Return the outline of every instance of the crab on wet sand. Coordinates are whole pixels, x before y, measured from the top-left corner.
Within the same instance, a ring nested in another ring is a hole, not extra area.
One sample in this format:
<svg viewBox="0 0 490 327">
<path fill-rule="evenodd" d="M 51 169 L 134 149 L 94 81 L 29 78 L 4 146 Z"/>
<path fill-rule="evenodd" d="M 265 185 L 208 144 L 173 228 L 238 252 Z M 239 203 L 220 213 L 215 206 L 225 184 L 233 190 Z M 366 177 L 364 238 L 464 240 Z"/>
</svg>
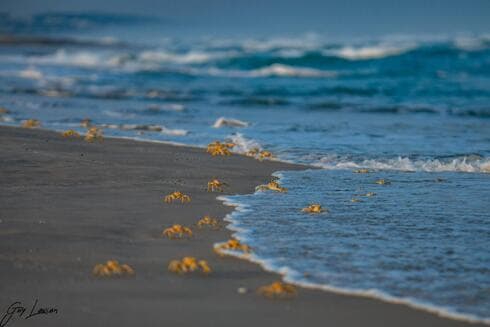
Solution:
<svg viewBox="0 0 490 327">
<path fill-rule="evenodd" d="M 183 203 L 190 202 L 191 200 L 190 196 L 186 195 L 181 192 L 177 191 L 174 192 L 164 197 L 164 202 L 169 203 L 171 203 L 176 200 L 180 200 L 182 204 Z"/>
<path fill-rule="evenodd" d="M 170 239 L 181 239 L 186 237 L 190 237 L 189 238 L 193 236 L 192 230 L 188 227 L 183 226 L 179 224 L 174 224 L 174 225 L 170 227 L 163 230 L 162 235 L 167 237 Z"/>
<path fill-rule="evenodd" d="M 103 138 L 103 134 L 102 129 L 95 127 L 90 127 L 87 132 L 84 139 L 88 142 L 91 143 L 92 143 L 96 141 L 102 142 Z"/>
<path fill-rule="evenodd" d="M 23 121 L 21 126 L 24 128 L 35 128 L 40 126 L 40 124 L 39 120 L 32 119 L 28 119 L 28 120 Z"/>
<path fill-rule="evenodd" d="M 245 156 L 254 157 L 260 152 L 260 149 L 256 147 L 253 148 L 249 150 L 245 153 L 247 155 Z"/>
<path fill-rule="evenodd" d="M 71 129 L 64 131 L 61 135 L 65 138 L 79 138 L 80 136 L 80 134 L 74 130 L 72 129 Z"/>
<path fill-rule="evenodd" d="M 264 150 L 263 150 L 258 153 L 258 159 L 262 161 L 262 160 L 267 159 L 272 159 L 273 157 L 272 153 L 268 151 Z"/>
<path fill-rule="evenodd" d="M 179 274 L 184 274 L 192 272 L 200 272 L 204 274 L 208 274 L 212 271 L 207 261 L 203 260 L 198 260 L 193 257 L 184 257 L 180 260 L 171 260 L 168 266 L 168 271 Z"/>
<path fill-rule="evenodd" d="M 294 297 L 297 293 L 296 287 L 290 284 L 285 283 L 277 281 L 271 284 L 263 286 L 258 289 L 258 293 L 262 295 L 272 299 L 277 298 L 282 299 Z"/>
<path fill-rule="evenodd" d="M 276 181 L 272 181 L 267 184 L 256 186 L 256 191 L 270 190 L 280 192 L 282 193 L 287 192 L 287 188 L 281 187 L 279 183 Z"/>
<path fill-rule="evenodd" d="M 129 265 L 125 264 L 121 264 L 116 260 L 109 260 L 103 264 L 96 264 L 92 270 L 92 274 L 96 277 L 126 277 L 133 276 L 135 273 L 133 269 Z"/>
<path fill-rule="evenodd" d="M 251 248 L 247 245 L 242 243 L 235 239 L 231 239 L 226 242 L 218 244 L 214 246 L 214 251 L 221 256 L 227 254 L 222 251 L 224 250 L 238 251 L 240 252 L 247 253 L 251 252 Z"/>
<path fill-rule="evenodd" d="M 227 156 L 231 155 L 231 153 L 230 149 L 231 149 L 236 146 L 235 145 L 234 143 L 223 143 L 219 141 L 216 141 L 209 144 L 208 144 L 207 148 L 207 152 L 211 154 L 213 156 Z"/>
<path fill-rule="evenodd" d="M 328 212 L 328 210 L 327 209 L 323 209 L 321 205 L 319 204 L 312 204 L 302 209 L 302 212 L 311 213 L 315 213 Z"/>
<path fill-rule="evenodd" d="M 217 179 L 212 179 L 214 180 L 209 181 L 207 185 L 207 191 L 213 192 L 216 191 L 223 192 L 223 187 L 228 185 L 226 183 L 222 182 Z"/>
<path fill-rule="evenodd" d="M 220 227 L 220 224 L 218 220 L 209 216 L 204 216 L 204 217 L 200 219 L 197 223 L 197 225 L 200 229 L 201 228 L 205 226 L 208 226 L 212 228 L 216 229 Z"/>
</svg>

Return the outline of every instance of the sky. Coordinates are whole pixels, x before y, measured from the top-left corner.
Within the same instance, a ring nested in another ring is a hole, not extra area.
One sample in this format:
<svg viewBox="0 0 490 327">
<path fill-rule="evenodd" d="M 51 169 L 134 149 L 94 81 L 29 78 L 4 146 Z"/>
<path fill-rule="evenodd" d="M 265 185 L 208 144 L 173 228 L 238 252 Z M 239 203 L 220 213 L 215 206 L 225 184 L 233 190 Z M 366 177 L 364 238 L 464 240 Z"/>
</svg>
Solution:
<svg viewBox="0 0 490 327">
<path fill-rule="evenodd" d="M 359 36 L 395 34 L 423 34 L 490 33 L 490 0 L 412 0 L 408 1 L 386 0 L 300 0 L 227 0 L 69 0 L 0 0 L 0 11 L 14 15 L 27 16 L 38 13 L 55 11 L 84 12 L 91 11 L 158 16 L 166 20 L 171 24 L 189 32 L 201 33 L 246 34 L 268 33 L 273 34 L 311 32 L 320 32 L 335 35 Z"/>
</svg>

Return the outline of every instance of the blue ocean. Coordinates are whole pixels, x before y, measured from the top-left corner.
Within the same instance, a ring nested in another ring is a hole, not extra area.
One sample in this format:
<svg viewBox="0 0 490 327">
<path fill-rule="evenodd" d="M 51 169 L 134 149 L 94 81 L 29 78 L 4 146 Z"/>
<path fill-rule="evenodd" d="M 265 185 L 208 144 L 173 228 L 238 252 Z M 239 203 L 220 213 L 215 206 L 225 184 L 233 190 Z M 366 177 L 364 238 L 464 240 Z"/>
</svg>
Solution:
<svg viewBox="0 0 490 327">
<path fill-rule="evenodd" d="M 278 172 L 276 176 L 289 193 L 260 192 L 223 199 L 238 208 L 228 218 L 237 237 L 254 248 L 253 259 L 271 270 L 282 273 L 286 280 L 307 286 L 400 302 L 460 318 L 490 321 L 490 35 L 438 35 L 430 36 L 395 35 L 373 38 L 337 40 L 321 34 L 284 35 L 257 37 L 197 37 L 172 35 L 163 23 L 130 16 L 116 17 L 93 14 L 44 14 L 28 20 L 15 19 L 7 15 L 0 17 L 0 105 L 9 111 L 0 115 L 0 124 L 17 126 L 25 119 L 39 119 L 44 128 L 59 130 L 74 129 L 84 133 L 79 121 L 86 118 L 104 129 L 104 135 L 203 146 L 215 140 L 229 140 L 237 143 L 235 151 L 244 153 L 255 147 L 271 151 L 277 160 L 306 164 L 316 168 L 297 172 Z M 321 203 L 329 211 L 316 215 L 304 214 L 300 209 L 312 203 Z M 374 183 L 380 178 L 388 182 L 383 185 Z M 354 173 L 364 167 L 369 173 Z"/>
</svg>

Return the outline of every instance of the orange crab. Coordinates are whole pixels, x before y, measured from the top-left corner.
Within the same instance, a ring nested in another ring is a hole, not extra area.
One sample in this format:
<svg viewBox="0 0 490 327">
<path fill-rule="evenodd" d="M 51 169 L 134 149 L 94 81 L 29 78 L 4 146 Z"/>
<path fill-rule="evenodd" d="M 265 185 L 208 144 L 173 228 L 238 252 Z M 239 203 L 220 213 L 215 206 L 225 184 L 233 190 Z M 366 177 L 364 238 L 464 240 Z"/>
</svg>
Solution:
<svg viewBox="0 0 490 327">
<path fill-rule="evenodd" d="M 129 265 L 125 264 L 119 264 L 119 262 L 115 260 L 109 260 L 104 264 L 96 264 L 92 271 L 93 275 L 97 277 L 116 277 L 133 276 L 135 273 L 133 269 Z"/>
<path fill-rule="evenodd" d="M 174 224 L 174 225 L 170 227 L 165 229 L 162 233 L 162 235 L 167 237 L 170 239 L 181 239 L 185 237 L 192 237 L 193 235 L 192 230 L 188 227 L 183 226 L 179 224 Z"/>
<path fill-rule="evenodd" d="M 102 129 L 95 127 L 90 127 L 87 132 L 84 139 L 88 142 L 91 143 L 97 141 L 101 142 L 103 139 L 103 134 Z"/>
<path fill-rule="evenodd" d="M 259 153 L 260 149 L 256 147 L 255 147 L 251 149 L 245 153 L 247 155 L 245 156 L 254 157 Z"/>
<path fill-rule="evenodd" d="M 171 203 L 176 200 L 181 200 L 182 203 L 190 202 L 191 200 L 190 196 L 186 195 L 181 192 L 177 191 L 174 192 L 164 197 L 164 202 L 169 203 Z"/>
<path fill-rule="evenodd" d="M 184 257 L 180 260 L 173 260 L 169 263 L 168 268 L 169 271 L 179 274 L 183 274 L 196 271 L 199 271 L 204 274 L 208 274 L 212 271 L 207 261 L 203 260 L 198 260 L 193 257 Z"/>
<path fill-rule="evenodd" d="M 205 226 L 208 226 L 213 228 L 216 229 L 220 227 L 220 223 L 219 222 L 216 218 L 212 218 L 208 216 L 204 216 L 204 217 L 200 219 L 197 223 L 197 225 L 200 229 L 201 228 Z"/>
<path fill-rule="evenodd" d="M 272 159 L 273 157 L 272 153 L 268 151 L 264 150 L 263 150 L 258 153 L 258 159 L 262 161 L 262 160 L 267 159 Z"/>
<path fill-rule="evenodd" d="M 323 209 L 321 205 L 319 204 L 312 204 L 302 209 L 302 212 L 313 213 L 320 213 L 325 211 L 329 211 L 327 209 Z"/>
<path fill-rule="evenodd" d="M 256 187 L 256 191 L 270 190 L 280 192 L 282 193 L 287 192 L 287 188 L 281 187 L 279 183 L 276 181 L 272 181 L 267 184 L 263 185 L 260 185 Z"/>
<path fill-rule="evenodd" d="M 247 253 L 251 252 L 251 248 L 247 245 L 241 243 L 237 240 L 235 239 L 231 239 L 227 241 L 228 242 L 218 244 L 214 246 L 214 251 L 221 256 L 225 255 L 226 254 L 222 251 L 224 250 L 228 250 L 237 251 L 245 253 Z"/>
<path fill-rule="evenodd" d="M 207 189 L 208 193 L 209 191 L 213 192 L 216 190 L 220 192 L 223 192 L 223 186 L 227 186 L 227 184 L 222 182 L 217 179 L 212 179 L 214 180 L 209 181 L 207 185 Z"/>
<path fill-rule="evenodd" d="M 227 156 L 231 155 L 231 153 L 230 149 L 234 147 L 236 145 L 233 143 L 222 143 L 218 141 L 216 141 L 209 144 L 208 144 L 207 148 L 207 152 L 211 154 L 212 156 L 216 156 L 220 155 L 223 156 Z"/>
<path fill-rule="evenodd" d="M 271 299 L 276 298 L 289 298 L 294 297 L 297 293 L 296 287 L 292 285 L 278 281 L 271 284 L 263 286 L 258 289 L 258 293 Z"/>
<path fill-rule="evenodd" d="M 28 119 L 28 120 L 23 121 L 22 126 L 24 128 L 35 128 L 40 126 L 40 124 L 39 120 L 32 119 Z"/>
<path fill-rule="evenodd" d="M 64 131 L 61 135 L 66 138 L 79 138 L 80 136 L 80 134 L 74 130 L 73 129 L 69 129 L 71 130 Z"/>
</svg>

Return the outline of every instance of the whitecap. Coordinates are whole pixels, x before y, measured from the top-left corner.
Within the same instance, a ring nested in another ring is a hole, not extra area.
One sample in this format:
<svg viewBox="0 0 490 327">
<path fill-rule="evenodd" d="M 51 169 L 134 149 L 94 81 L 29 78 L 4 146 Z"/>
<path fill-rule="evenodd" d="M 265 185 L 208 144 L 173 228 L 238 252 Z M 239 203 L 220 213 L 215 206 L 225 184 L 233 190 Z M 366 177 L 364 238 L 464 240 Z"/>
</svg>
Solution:
<svg viewBox="0 0 490 327">
<path fill-rule="evenodd" d="M 249 124 L 247 122 L 232 118 L 229 118 L 221 117 L 217 119 L 213 125 L 213 128 L 230 127 L 248 127 Z"/>
<path fill-rule="evenodd" d="M 347 46 L 336 49 L 332 49 L 323 51 L 323 55 L 333 55 L 344 59 L 353 60 L 360 60 L 379 59 L 402 54 L 411 50 L 415 48 L 416 45 L 412 44 L 399 45 L 381 44 L 376 45 L 355 47 L 351 46 Z"/>
<path fill-rule="evenodd" d="M 23 78 L 29 79 L 40 80 L 44 78 L 44 76 L 42 72 L 38 70 L 33 67 L 29 67 L 19 72 L 18 75 L 19 76 Z"/>
</svg>

